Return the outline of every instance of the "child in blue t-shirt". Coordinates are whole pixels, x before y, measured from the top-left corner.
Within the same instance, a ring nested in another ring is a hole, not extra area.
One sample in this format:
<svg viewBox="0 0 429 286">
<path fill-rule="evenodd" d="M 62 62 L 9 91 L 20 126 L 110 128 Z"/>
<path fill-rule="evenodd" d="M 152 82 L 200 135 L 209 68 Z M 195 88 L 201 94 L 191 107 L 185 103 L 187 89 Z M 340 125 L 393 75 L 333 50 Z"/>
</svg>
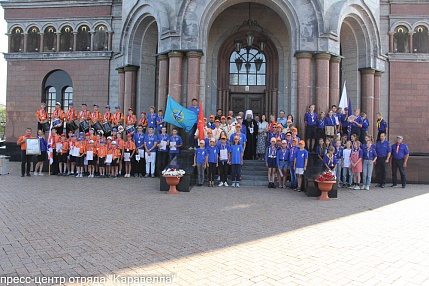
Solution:
<svg viewBox="0 0 429 286">
<path fill-rule="evenodd" d="M 228 165 L 230 162 L 229 155 L 230 157 L 230 147 L 226 139 L 227 139 L 225 135 L 221 135 L 220 139 L 218 143 L 217 147 L 219 151 L 219 161 L 218 166 L 219 164 L 220 181 L 219 186 L 228 186 L 227 180 L 228 172 Z"/>
<path fill-rule="evenodd" d="M 332 146 L 331 145 L 328 149 L 328 153 L 324 155 L 324 159 L 323 162 L 325 167 L 329 170 L 336 171 L 337 165 L 337 161 L 334 152 L 335 152 L 335 148 Z"/>
<path fill-rule="evenodd" d="M 301 192 L 302 190 L 301 185 L 302 187 L 302 181 L 303 175 L 307 167 L 308 157 L 308 151 L 304 149 L 305 143 L 302 139 L 298 144 L 299 148 L 300 149 L 297 149 L 295 153 L 294 164 L 294 168 L 298 178 L 297 177 L 298 184 L 297 188 L 293 191 L 296 191 Z"/>
<path fill-rule="evenodd" d="M 169 147 L 169 149 L 170 163 L 179 153 L 183 143 L 182 138 L 178 135 L 177 134 L 178 132 L 176 128 L 173 128 L 172 132 L 172 136 L 170 136 Z"/>
<path fill-rule="evenodd" d="M 239 188 L 239 183 L 241 175 L 241 166 L 243 163 L 243 158 L 244 150 L 241 144 L 240 143 L 240 138 L 239 136 L 235 136 L 233 138 L 234 140 L 233 144 L 230 148 L 230 152 L 232 175 L 232 187 L 236 187 Z"/>
<path fill-rule="evenodd" d="M 206 149 L 208 153 L 208 175 L 209 187 L 214 187 L 214 183 L 216 170 L 218 163 L 219 149 L 217 148 L 215 138 L 211 138 L 210 141 L 209 145 Z"/>
<path fill-rule="evenodd" d="M 198 176 L 198 186 L 202 186 L 204 182 L 204 171 L 208 164 L 208 153 L 205 147 L 205 143 L 204 140 L 200 140 L 199 143 L 199 148 L 195 150 L 194 161 L 193 167 L 197 166 Z"/>
</svg>

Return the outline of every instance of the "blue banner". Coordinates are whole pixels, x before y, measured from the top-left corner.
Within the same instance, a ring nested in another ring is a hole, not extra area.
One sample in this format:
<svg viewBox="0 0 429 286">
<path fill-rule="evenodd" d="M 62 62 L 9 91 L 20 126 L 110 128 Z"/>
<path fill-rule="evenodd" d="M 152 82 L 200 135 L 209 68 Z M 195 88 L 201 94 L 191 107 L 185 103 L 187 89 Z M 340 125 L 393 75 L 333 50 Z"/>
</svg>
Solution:
<svg viewBox="0 0 429 286">
<path fill-rule="evenodd" d="M 197 120 L 197 114 L 194 112 L 182 106 L 169 96 L 168 97 L 167 104 L 165 112 L 165 116 L 164 121 L 165 121 L 174 125 L 181 128 L 184 128 L 186 132 L 190 131 Z"/>
</svg>

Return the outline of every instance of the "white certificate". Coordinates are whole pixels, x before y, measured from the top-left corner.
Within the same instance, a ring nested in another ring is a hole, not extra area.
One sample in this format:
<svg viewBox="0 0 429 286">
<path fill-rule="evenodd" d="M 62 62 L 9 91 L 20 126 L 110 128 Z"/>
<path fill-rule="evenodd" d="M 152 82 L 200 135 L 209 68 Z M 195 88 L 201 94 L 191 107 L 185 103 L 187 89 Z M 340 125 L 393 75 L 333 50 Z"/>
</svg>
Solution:
<svg viewBox="0 0 429 286">
<path fill-rule="evenodd" d="M 78 148 L 74 146 L 72 146 L 72 156 L 78 157 L 79 155 L 79 148 Z"/>
<path fill-rule="evenodd" d="M 146 152 L 146 162 L 149 163 L 155 163 L 155 155 L 152 153 L 151 152 L 149 156 Z"/>
<path fill-rule="evenodd" d="M 167 141 L 162 140 L 159 145 L 160 145 L 160 150 L 166 150 L 167 145 Z"/>
<path fill-rule="evenodd" d="M 40 139 L 38 138 L 26 138 L 26 154 L 29 155 L 39 155 L 41 154 L 40 145 Z"/>
<path fill-rule="evenodd" d="M 112 156 L 113 158 L 112 154 L 109 154 L 106 156 L 105 163 L 112 163 Z"/>
<path fill-rule="evenodd" d="M 126 162 L 130 162 L 130 153 L 126 152 L 124 154 L 124 161 Z"/>
<path fill-rule="evenodd" d="M 140 156 L 140 160 L 141 159 L 145 157 L 145 151 L 142 147 L 141 149 L 138 149 L 138 155 Z"/>
<path fill-rule="evenodd" d="M 251 134 L 255 133 L 254 132 L 254 128 L 249 128 L 250 135 Z"/>
<path fill-rule="evenodd" d="M 87 154 L 86 158 L 88 161 L 92 161 L 93 159 L 93 151 L 87 151 Z"/>
<path fill-rule="evenodd" d="M 220 160 L 228 160 L 228 154 L 227 149 L 222 149 L 224 150 L 220 150 Z"/>
<path fill-rule="evenodd" d="M 140 161 L 140 159 L 141 159 L 139 154 L 138 153 L 135 157 L 136 161 Z"/>
<path fill-rule="evenodd" d="M 177 150 L 176 147 L 176 142 L 172 141 L 170 143 L 170 150 L 174 151 Z"/>
<path fill-rule="evenodd" d="M 61 153 L 62 151 L 62 143 L 56 143 L 56 149 L 57 153 Z"/>
</svg>

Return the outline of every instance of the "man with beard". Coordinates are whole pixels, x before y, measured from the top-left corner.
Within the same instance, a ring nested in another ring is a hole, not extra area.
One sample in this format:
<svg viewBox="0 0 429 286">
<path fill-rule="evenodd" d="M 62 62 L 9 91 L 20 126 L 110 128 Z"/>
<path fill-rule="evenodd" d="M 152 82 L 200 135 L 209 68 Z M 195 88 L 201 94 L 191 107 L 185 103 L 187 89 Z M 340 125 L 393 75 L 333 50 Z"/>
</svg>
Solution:
<svg viewBox="0 0 429 286">
<path fill-rule="evenodd" d="M 247 110 L 245 119 L 243 123 L 246 127 L 246 136 L 248 144 L 247 145 L 244 154 L 244 159 L 249 160 L 253 160 L 256 156 L 256 147 L 258 131 L 258 126 L 257 122 L 253 118 L 253 111 L 251 110 Z"/>
</svg>

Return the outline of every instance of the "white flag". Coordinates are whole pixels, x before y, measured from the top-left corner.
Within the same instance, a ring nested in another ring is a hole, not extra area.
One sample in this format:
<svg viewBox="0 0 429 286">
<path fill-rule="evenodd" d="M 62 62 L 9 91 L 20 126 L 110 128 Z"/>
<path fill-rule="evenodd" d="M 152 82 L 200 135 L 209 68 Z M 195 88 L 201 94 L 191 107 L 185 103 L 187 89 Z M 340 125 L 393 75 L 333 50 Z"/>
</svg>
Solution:
<svg viewBox="0 0 429 286">
<path fill-rule="evenodd" d="M 339 105 L 338 106 L 342 108 L 342 113 L 344 113 L 344 110 L 347 106 L 348 108 L 348 100 L 346 88 L 346 82 L 344 82 L 342 93 Z"/>
</svg>

